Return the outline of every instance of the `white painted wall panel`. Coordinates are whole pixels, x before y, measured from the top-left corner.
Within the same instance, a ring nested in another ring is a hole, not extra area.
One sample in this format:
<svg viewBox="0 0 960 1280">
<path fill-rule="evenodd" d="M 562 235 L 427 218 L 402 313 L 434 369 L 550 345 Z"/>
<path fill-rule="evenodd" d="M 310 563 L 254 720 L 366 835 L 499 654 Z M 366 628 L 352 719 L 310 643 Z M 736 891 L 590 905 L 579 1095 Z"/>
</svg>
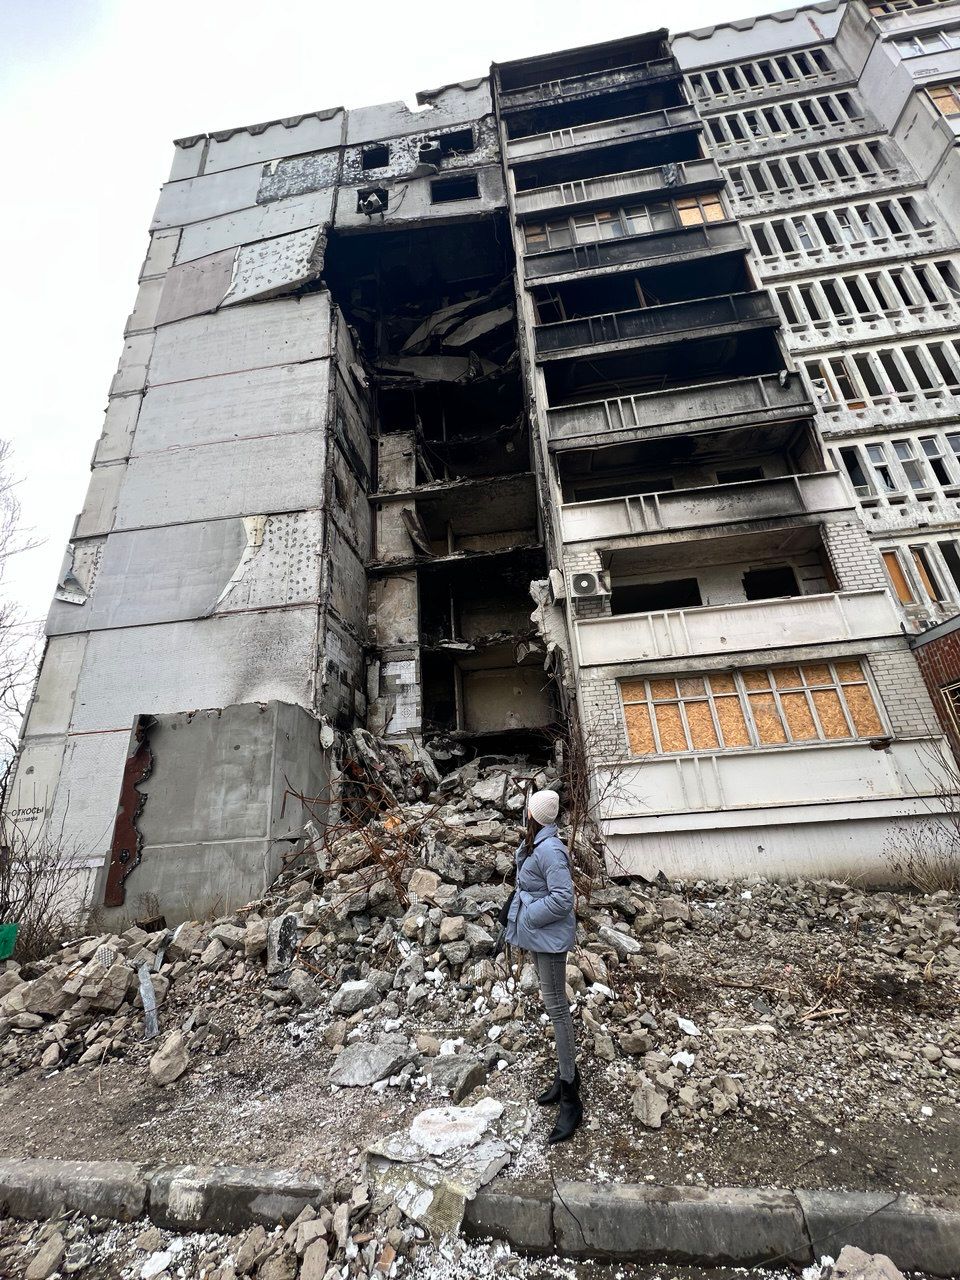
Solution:
<svg viewBox="0 0 960 1280">
<path fill-rule="evenodd" d="M 345 112 L 337 107 L 328 117 L 321 113 L 310 115 L 291 125 L 275 123 L 255 134 L 241 129 L 225 140 L 210 139 L 204 173 L 208 174 L 229 168 L 339 145 Z"/>
<path fill-rule="evenodd" d="M 330 352 L 330 311 L 327 293 L 317 293 L 298 300 L 283 299 L 208 316 L 194 317 L 163 327 L 157 335 L 150 371 L 150 385 L 322 358 Z"/>
<path fill-rule="evenodd" d="M 192 262 L 174 266 L 167 272 L 163 282 L 162 298 L 159 303 L 156 318 L 156 323 L 162 325 L 216 310 L 229 286 L 235 262 L 235 250 L 226 250 Z"/>
<path fill-rule="evenodd" d="M 180 228 L 157 231 L 151 234 L 148 251 L 141 270 L 141 279 L 162 274 L 173 265 L 180 238 Z"/>
<path fill-rule="evenodd" d="M 5 816 L 13 823 L 20 838 L 26 843 L 32 844 L 39 839 L 44 824 L 49 818 L 53 808 L 57 784 L 65 749 L 65 738 L 61 736 L 41 741 L 27 741 L 22 745 L 13 781 L 4 809 Z"/>
<path fill-rule="evenodd" d="M 152 353 L 155 335 L 150 331 L 129 336 L 125 341 L 118 368 L 110 387 L 110 394 L 114 395 L 142 390 L 146 382 L 147 369 Z"/>
<path fill-rule="evenodd" d="M 330 222 L 332 218 L 333 190 L 327 189 L 292 198 L 246 208 L 241 211 L 184 227 L 175 260 L 179 263 L 192 260 L 221 250 L 255 242 L 276 235 Z"/>
<path fill-rule="evenodd" d="M 131 716 L 129 725 L 114 733 L 72 736 L 67 739 L 59 781 L 47 832 L 56 837 L 62 836 L 65 854 L 72 858 L 102 859 L 109 849 L 119 800 L 123 772 L 133 721 Z"/>
<path fill-rule="evenodd" d="M 224 305 L 231 305 L 251 299 L 268 295 L 279 290 L 288 290 L 311 279 L 317 274 L 322 258 L 317 253 L 320 228 L 315 226 L 254 244 L 241 247 L 237 255 L 233 278 L 224 298 Z"/>
<path fill-rule="evenodd" d="M 315 657 L 317 614 L 315 606 L 271 612 L 235 614 L 208 619 L 92 633 L 89 638 L 77 693 L 72 729 L 77 733 L 122 728 L 127 735 L 136 715 L 143 712 L 161 713 L 275 699 L 310 707 Z"/>
<path fill-rule="evenodd" d="M 195 445 L 261 436 L 266 432 L 276 435 L 321 429 L 326 417 L 330 370 L 330 362 L 322 360 L 300 365 L 281 365 L 265 369 L 168 384 L 150 389 L 143 401 L 132 449 L 136 456 L 177 445 Z"/>
<path fill-rule="evenodd" d="M 311 508 L 322 503 L 325 459 L 323 433 L 313 432 L 178 449 L 132 459 L 119 501 L 115 527 L 123 529 Z"/>
<path fill-rule="evenodd" d="M 133 310 L 128 318 L 125 328 L 126 334 L 152 329 L 156 323 L 157 310 L 163 288 L 163 277 L 153 277 L 144 280 L 140 285 Z"/>
<path fill-rule="evenodd" d="M 206 137 L 201 137 L 190 146 L 176 144 L 168 181 L 173 182 L 194 177 L 199 174 L 205 150 Z"/>
</svg>

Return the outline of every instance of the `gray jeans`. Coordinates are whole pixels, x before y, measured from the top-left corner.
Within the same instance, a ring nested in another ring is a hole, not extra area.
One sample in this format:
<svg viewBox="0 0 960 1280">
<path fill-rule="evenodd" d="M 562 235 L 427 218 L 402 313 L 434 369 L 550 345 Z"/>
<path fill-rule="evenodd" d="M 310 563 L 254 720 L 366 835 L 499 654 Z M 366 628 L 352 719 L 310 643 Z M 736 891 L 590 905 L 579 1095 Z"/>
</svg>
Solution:
<svg viewBox="0 0 960 1280">
<path fill-rule="evenodd" d="M 575 1042 L 573 1022 L 565 992 L 565 974 L 567 953 L 533 952 L 544 1007 L 553 1024 L 558 1058 L 559 1073 L 562 1080 L 569 1082 L 574 1080 L 576 1067 L 575 1056 Z"/>
</svg>

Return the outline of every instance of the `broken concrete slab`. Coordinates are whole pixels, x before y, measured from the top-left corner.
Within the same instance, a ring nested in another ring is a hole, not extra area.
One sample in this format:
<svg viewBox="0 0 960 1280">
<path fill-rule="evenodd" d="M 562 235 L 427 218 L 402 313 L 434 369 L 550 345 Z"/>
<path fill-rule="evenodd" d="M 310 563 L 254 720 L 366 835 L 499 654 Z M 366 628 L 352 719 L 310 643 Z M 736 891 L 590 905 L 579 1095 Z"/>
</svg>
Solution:
<svg viewBox="0 0 960 1280">
<path fill-rule="evenodd" d="M 395 1133 L 368 1148 L 368 1169 L 379 1188 L 394 1195 L 396 1204 L 407 1217 L 427 1228 L 437 1238 L 454 1234 L 460 1228 L 467 1201 L 511 1161 L 532 1123 L 526 1106 L 485 1097 L 471 1106 L 430 1108 L 416 1116 L 408 1130 Z"/>
<path fill-rule="evenodd" d="M 380 1044 L 352 1043 L 342 1050 L 330 1072 L 331 1083 L 345 1087 L 360 1087 L 373 1084 L 394 1074 L 404 1066 L 411 1056 L 406 1044 Z"/>
<path fill-rule="evenodd" d="M 265 1167 L 203 1166 L 182 1166 L 159 1171 L 151 1177 L 149 1188 L 149 1217 L 159 1225 L 179 1230 L 202 1230 L 235 1231 L 252 1224 L 260 1223 L 271 1228 L 280 1220 L 293 1221 L 307 1205 L 319 1206 L 330 1201 L 330 1189 L 325 1181 L 313 1175 Z"/>
<path fill-rule="evenodd" d="M 127 1221 L 139 1218 L 146 1210 L 148 1178 L 141 1167 L 130 1162 L 98 1161 L 76 1161 L 41 1159 L 0 1159 L 0 1201 L 11 1216 L 23 1219 L 51 1218 L 66 1210 Z"/>
<path fill-rule="evenodd" d="M 901 1270 L 925 1272 L 937 1276 L 955 1275 L 960 1257 L 960 1198 L 934 1201 L 927 1197 L 887 1192 L 858 1192 L 797 1190 L 796 1195 L 803 1211 L 815 1254 L 830 1253 L 839 1240 L 871 1253 L 886 1254 Z"/>
</svg>

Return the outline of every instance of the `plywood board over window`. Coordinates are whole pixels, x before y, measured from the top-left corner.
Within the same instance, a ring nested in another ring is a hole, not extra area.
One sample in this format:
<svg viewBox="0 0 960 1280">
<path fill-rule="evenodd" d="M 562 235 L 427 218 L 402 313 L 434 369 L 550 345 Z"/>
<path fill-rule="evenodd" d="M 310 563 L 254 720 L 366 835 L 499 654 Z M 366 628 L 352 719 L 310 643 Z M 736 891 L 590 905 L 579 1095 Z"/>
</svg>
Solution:
<svg viewBox="0 0 960 1280">
<path fill-rule="evenodd" d="M 863 664 L 853 659 L 764 668 L 754 668 L 695 676 L 624 680 L 619 683 L 627 739 L 632 755 L 645 756 L 807 744 L 818 741 L 869 739 L 885 736 L 887 732 Z"/>
</svg>

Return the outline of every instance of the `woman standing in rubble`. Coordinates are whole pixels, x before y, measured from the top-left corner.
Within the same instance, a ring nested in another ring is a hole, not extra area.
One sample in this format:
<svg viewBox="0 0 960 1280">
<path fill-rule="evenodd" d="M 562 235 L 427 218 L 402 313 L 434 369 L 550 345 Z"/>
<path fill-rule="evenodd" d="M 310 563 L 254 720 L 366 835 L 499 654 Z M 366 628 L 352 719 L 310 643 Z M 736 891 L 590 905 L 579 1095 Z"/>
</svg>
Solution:
<svg viewBox="0 0 960 1280">
<path fill-rule="evenodd" d="M 556 823 L 560 802 L 557 792 L 544 789 L 533 794 L 528 801 L 526 834 L 516 853 L 516 888 L 509 905 L 506 926 L 506 941 L 533 954 L 544 1006 L 553 1023 L 559 1067 L 552 1085 L 535 1100 L 542 1106 L 560 1105 L 556 1124 L 547 1140 L 550 1145 L 570 1139 L 582 1121 L 583 1110 L 579 1094 L 580 1074 L 576 1065 L 574 1028 L 566 993 L 566 954 L 574 946 L 576 925 L 571 867 L 568 850 L 558 836 Z"/>
</svg>

